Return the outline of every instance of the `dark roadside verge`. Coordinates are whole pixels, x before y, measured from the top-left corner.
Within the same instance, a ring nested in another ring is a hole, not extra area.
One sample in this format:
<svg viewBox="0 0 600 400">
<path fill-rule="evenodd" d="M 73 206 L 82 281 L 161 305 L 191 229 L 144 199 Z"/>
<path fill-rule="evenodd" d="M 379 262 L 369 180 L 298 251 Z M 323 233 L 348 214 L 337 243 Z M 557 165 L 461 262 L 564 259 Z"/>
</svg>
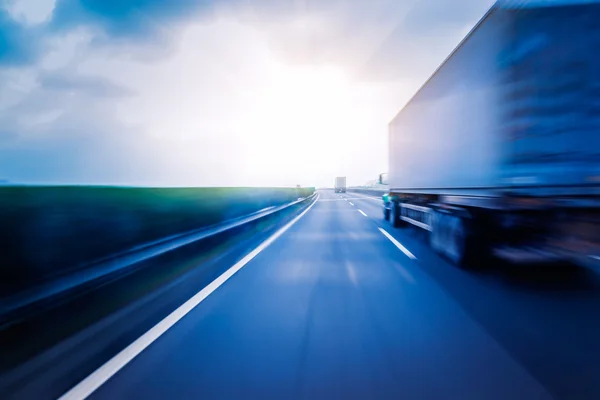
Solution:
<svg viewBox="0 0 600 400">
<path fill-rule="evenodd" d="M 0 346 L 3 350 L 2 366 L 0 382 L 0 398 L 56 398 L 80 381 L 212 281 L 269 236 L 296 216 L 312 202 L 311 198 L 253 221 L 143 261 L 137 268 L 93 287 L 75 301 L 70 301 L 0 332 Z"/>
<path fill-rule="evenodd" d="M 44 283 L 88 268 L 90 264 L 120 254 L 138 246 L 249 214 L 268 207 L 278 206 L 312 194 L 314 189 L 308 188 L 151 188 L 73 186 L 14 186 L 0 188 L 0 242 L 4 246 L 0 256 L 0 299 L 9 297 Z"/>
</svg>

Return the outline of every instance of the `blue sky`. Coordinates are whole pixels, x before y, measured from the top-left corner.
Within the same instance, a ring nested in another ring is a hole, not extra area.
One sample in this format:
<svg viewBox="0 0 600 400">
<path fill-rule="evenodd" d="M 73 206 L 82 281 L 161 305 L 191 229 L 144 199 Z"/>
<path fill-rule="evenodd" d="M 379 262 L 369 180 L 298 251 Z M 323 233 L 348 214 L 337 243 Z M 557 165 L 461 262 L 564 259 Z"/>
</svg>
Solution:
<svg viewBox="0 0 600 400">
<path fill-rule="evenodd" d="M 250 186 L 331 185 L 335 175 L 347 175 L 350 184 L 361 184 L 387 169 L 387 123 L 490 6 L 488 0 L 345 0 L 225 0 L 220 2 L 184 0 L 0 0 L 0 178 L 16 182 L 157 185 L 161 186 L 246 185 Z"/>
</svg>

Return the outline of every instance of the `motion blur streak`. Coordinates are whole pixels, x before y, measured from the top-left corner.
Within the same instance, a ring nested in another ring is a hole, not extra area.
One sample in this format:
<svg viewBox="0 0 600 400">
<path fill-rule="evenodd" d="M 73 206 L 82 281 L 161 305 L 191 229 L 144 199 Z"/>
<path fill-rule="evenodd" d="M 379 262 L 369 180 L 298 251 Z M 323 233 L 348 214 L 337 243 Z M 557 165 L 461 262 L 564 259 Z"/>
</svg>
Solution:
<svg viewBox="0 0 600 400">
<path fill-rule="evenodd" d="M 398 252 L 378 230 L 375 224 L 341 202 L 316 202 L 311 210 L 276 241 L 255 257 L 229 281 L 190 312 L 153 344 L 93 393 L 91 398 L 108 399 L 136 397 L 171 398 L 384 398 L 401 396 L 407 398 L 469 398 L 514 399 L 550 398 L 545 389 L 449 297 L 408 260 L 398 259 Z M 411 282 L 395 267 L 398 261 L 418 285 Z M 323 198 L 333 198 L 333 192 L 321 191 Z"/>
<path fill-rule="evenodd" d="M 278 1 L 37 0 L 0 2 L 0 282 L 0 398 L 211 398 L 591 399 L 600 400 L 600 0 L 497 0 L 448 0 Z M 95 184 L 130 185 L 126 187 L 74 186 Z"/>
<path fill-rule="evenodd" d="M 427 231 L 433 249 L 450 259 L 455 265 L 467 268 L 492 254 L 509 262 L 526 264 L 570 261 L 587 267 L 600 250 L 600 120 L 598 110 L 600 79 L 600 55 L 596 49 L 600 34 L 600 2 L 571 0 L 537 1 L 502 0 L 495 4 L 392 120 L 389 125 L 389 176 L 385 215 L 395 228 L 409 224 Z"/>
<path fill-rule="evenodd" d="M 60 400 L 76 400 L 86 398 L 98 388 L 149 346 L 182 318 L 191 311 L 255 257 L 272 243 L 307 213 L 314 204 L 314 201 L 307 209 L 257 247 L 250 253 L 203 289 L 146 333 L 114 357 L 88 377 L 62 396 Z"/>
</svg>

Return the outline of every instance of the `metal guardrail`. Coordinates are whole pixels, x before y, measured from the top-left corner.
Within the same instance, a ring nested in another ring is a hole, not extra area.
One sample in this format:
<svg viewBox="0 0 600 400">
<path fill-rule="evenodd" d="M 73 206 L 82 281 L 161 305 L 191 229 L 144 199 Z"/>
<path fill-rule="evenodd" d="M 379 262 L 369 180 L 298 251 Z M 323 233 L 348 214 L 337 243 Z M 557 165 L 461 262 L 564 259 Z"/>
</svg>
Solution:
<svg viewBox="0 0 600 400">
<path fill-rule="evenodd" d="M 210 226 L 167 237 L 163 239 L 150 242 L 96 261 L 70 274 L 58 278 L 4 299 L 0 307 L 0 328 L 10 320 L 10 316 L 15 314 L 22 310 L 57 296 L 62 296 L 77 288 L 113 274 L 142 261 L 149 259 L 197 241 L 205 239 L 284 210 L 299 203 L 309 200 L 314 200 L 316 193 L 306 198 L 300 198 L 293 202 L 279 206 L 269 207 L 247 215 L 229 220 Z"/>
</svg>

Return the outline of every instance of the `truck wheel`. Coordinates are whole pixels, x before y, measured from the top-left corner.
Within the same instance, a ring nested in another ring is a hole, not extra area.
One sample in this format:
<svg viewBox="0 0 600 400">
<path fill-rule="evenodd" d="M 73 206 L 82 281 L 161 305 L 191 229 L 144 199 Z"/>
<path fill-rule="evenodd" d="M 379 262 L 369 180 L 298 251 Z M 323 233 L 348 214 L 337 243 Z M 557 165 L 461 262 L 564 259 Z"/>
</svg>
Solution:
<svg viewBox="0 0 600 400">
<path fill-rule="evenodd" d="M 462 218 L 455 216 L 450 216 L 448 219 L 448 244 L 445 246 L 446 254 L 453 264 L 460 267 L 467 267 L 466 261 L 467 249 L 467 234 L 464 221 Z"/>
<path fill-rule="evenodd" d="M 390 217 L 390 210 L 385 207 L 383 207 L 383 214 L 384 220 L 389 221 Z"/>
<path fill-rule="evenodd" d="M 390 206 L 389 217 L 390 224 L 395 228 L 400 226 L 399 211 L 399 207 L 397 203 L 396 202 L 392 202 Z"/>
<path fill-rule="evenodd" d="M 471 242 L 468 238 L 468 233 L 464 219 L 457 216 L 438 212 L 434 212 L 431 222 L 432 228 L 429 238 L 431 248 L 436 252 L 448 259 L 452 264 L 462 268 L 470 267 L 469 255 Z"/>
<path fill-rule="evenodd" d="M 431 218 L 431 227 L 432 229 L 428 236 L 429 240 L 429 245 L 434 251 L 438 253 L 442 253 L 441 237 L 442 221 L 443 215 L 436 211 L 433 211 Z"/>
</svg>

